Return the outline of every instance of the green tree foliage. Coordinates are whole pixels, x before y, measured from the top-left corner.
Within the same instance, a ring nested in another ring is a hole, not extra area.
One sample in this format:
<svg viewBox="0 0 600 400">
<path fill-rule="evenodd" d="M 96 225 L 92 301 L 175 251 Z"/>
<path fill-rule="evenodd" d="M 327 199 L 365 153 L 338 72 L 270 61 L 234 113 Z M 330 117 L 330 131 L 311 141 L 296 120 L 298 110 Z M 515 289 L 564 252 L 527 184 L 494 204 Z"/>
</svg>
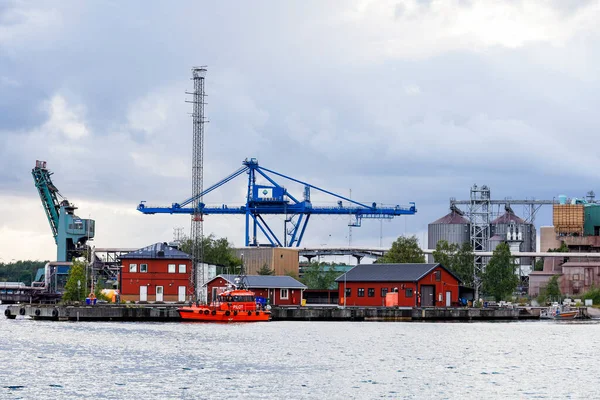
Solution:
<svg viewBox="0 0 600 400">
<path fill-rule="evenodd" d="M 496 248 L 485 269 L 482 279 L 484 293 L 493 297 L 498 301 L 508 298 L 514 292 L 517 287 L 519 280 L 515 272 L 516 265 L 512 259 L 509 246 L 505 243 L 501 243 Z"/>
<path fill-rule="evenodd" d="M 274 270 L 269 268 L 267 264 L 265 263 L 257 272 L 258 275 L 274 275 L 275 273 L 275 271 Z"/>
<path fill-rule="evenodd" d="M 600 305 L 600 287 L 593 287 L 580 297 L 583 299 L 590 299 L 593 301 L 593 305 Z"/>
<path fill-rule="evenodd" d="M 544 260 L 543 259 L 539 259 L 535 261 L 534 267 L 534 271 L 543 271 Z"/>
<path fill-rule="evenodd" d="M 239 273 L 242 260 L 235 256 L 234 250 L 231 243 L 225 238 L 215 238 L 215 236 L 211 234 L 203 239 L 204 261 L 206 263 L 216 265 L 218 266 L 217 271 L 218 274 L 225 273 L 230 273 L 235 274 Z M 182 242 L 180 249 L 188 254 L 192 254 L 193 243 L 191 239 L 187 239 Z"/>
<path fill-rule="evenodd" d="M 454 273 L 461 281 L 463 285 L 471 287 L 473 286 L 474 261 L 475 256 L 469 243 L 464 243 L 463 245 L 455 244 L 450 244 L 444 240 L 440 240 L 437 244 L 433 256 L 436 263 L 440 263 Z"/>
<path fill-rule="evenodd" d="M 299 280 L 298 273 L 294 271 L 286 271 L 284 275 L 289 276 L 297 280 Z"/>
<path fill-rule="evenodd" d="M 4 263 L 0 262 L 0 281 L 5 282 L 22 282 L 30 286 L 33 279 L 34 280 L 38 269 L 43 268 L 48 261 L 19 260 L 11 263 Z"/>
<path fill-rule="evenodd" d="M 546 292 L 548 297 L 553 301 L 558 301 L 561 299 L 562 295 L 558 281 L 559 277 L 558 275 L 553 275 L 550 279 L 547 285 L 546 286 Z"/>
<path fill-rule="evenodd" d="M 335 280 L 341 273 L 335 270 L 335 266 L 325 262 L 319 263 L 311 263 L 304 267 L 303 277 L 301 281 L 310 289 L 333 289 L 337 286 Z"/>
<path fill-rule="evenodd" d="M 565 242 L 561 242 L 561 244 L 559 248 L 552 249 L 548 249 L 548 252 L 559 252 L 564 253 L 569 252 L 569 249 Z"/>
<path fill-rule="evenodd" d="M 62 299 L 64 301 L 83 301 L 88 295 L 87 284 L 85 274 L 85 264 L 80 261 L 74 261 L 69 271 L 64 293 Z"/>
<path fill-rule="evenodd" d="M 425 263 L 425 259 L 424 254 L 420 247 L 416 236 L 407 237 L 401 236 L 393 243 L 389 251 L 382 257 L 377 260 L 376 263 Z"/>
</svg>

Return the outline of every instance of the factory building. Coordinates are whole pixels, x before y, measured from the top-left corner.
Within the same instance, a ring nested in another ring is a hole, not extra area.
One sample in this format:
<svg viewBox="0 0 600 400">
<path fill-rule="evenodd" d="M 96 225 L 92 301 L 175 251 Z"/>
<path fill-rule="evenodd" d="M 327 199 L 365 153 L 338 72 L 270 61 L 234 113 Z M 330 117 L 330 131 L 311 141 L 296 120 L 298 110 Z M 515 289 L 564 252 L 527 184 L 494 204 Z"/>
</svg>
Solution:
<svg viewBox="0 0 600 400">
<path fill-rule="evenodd" d="M 407 307 L 449 307 L 458 304 L 460 280 L 441 264 L 364 264 L 358 265 L 337 279 L 340 305 L 353 306 L 369 306 L 380 307 L 386 305 L 386 297 L 388 293 L 398 292 L 398 296 L 395 305 Z"/>
<path fill-rule="evenodd" d="M 298 276 L 299 272 L 299 255 L 297 249 L 276 247 L 248 247 L 244 248 L 239 248 L 235 249 L 235 256 L 243 260 L 246 274 L 251 275 L 256 275 L 260 269 L 265 266 L 274 272 L 275 275 L 284 275 L 292 273 Z"/>
<path fill-rule="evenodd" d="M 121 256 L 120 293 L 122 301 L 163 302 L 183 302 L 192 297 L 192 291 L 190 281 L 191 266 L 192 262 L 188 254 L 170 246 L 166 243 L 157 243 Z"/>
<path fill-rule="evenodd" d="M 246 288 L 254 292 L 256 296 L 268 300 L 268 304 L 280 306 L 294 305 L 298 305 L 302 304 L 303 292 L 307 288 L 304 284 L 289 276 L 249 275 L 243 277 Z M 226 274 L 222 274 L 208 281 L 206 285 L 209 296 L 209 302 L 221 293 L 231 288 L 236 289 L 240 284 L 238 275 Z"/>
<path fill-rule="evenodd" d="M 552 276 L 558 275 L 561 292 L 565 295 L 580 295 L 595 287 L 600 286 L 600 205 L 594 201 L 593 192 L 589 192 L 593 195 L 586 199 L 573 198 L 569 200 L 563 195 L 559 196 L 559 204 L 553 205 L 553 227 L 542 227 L 540 236 L 541 252 L 559 248 L 564 244 L 573 255 L 568 257 L 560 258 L 548 258 L 544 260 L 543 271 L 535 271 L 530 274 L 530 281 L 529 294 L 537 297 L 541 288 L 546 286 Z M 577 257 L 578 252 L 594 253 L 598 252 L 598 258 L 592 257 Z"/>
</svg>

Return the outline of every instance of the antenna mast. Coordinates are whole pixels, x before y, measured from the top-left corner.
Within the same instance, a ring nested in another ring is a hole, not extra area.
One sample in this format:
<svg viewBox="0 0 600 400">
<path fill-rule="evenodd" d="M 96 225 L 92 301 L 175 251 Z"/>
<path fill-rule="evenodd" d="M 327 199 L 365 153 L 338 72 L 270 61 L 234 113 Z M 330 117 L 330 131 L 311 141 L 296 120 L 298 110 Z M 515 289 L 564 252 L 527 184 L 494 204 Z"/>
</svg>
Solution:
<svg viewBox="0 0 600 400">
<path fill-rule="evenodd" d="M 201 195 L 203 191 L 203 167 L 204 123 L 206 122 L 204 114 L 205 81 L 205 77 L 207 70 L 205 66 L 191 68 L 194 82 L 193 101 L 193 112 L 192 116 L 193 122 L 192 192 L 194 213 L 191 220 L 192 262 L 192 267 L 190 277 L 190 286 L 192 290 L 192 296 L 194 301 L 200 300 L 204 301 L 207 299 L 198 299 L 199 289 L 203 287 L 205 276 L 203 255 L 203 216 L 200 210 L 200 205 L 204 203 Z"/>
</svg>

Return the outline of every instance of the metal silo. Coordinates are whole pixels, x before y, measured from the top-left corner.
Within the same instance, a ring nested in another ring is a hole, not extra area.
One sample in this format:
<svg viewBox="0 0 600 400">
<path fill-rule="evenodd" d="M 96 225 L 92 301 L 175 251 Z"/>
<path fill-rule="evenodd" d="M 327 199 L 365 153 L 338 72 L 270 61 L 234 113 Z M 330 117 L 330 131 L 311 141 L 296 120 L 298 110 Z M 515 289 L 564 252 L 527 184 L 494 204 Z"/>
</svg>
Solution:
<svg viewBox="0 0 600 400">
<path fill-rule="evenodd" d="M 508 242 L 521 242 L 519 247 L 521 252 L 536 252 L 536 233 L 534 225 L 526 222 L 515 214 L 510 208 L 506 208 L 506 212 L 491 222 L 491 233 L 494 237 L 498 237 Z M 520 265 L 531 265 L 532 262 L 530 257 L 525 258 L 520 258 Z"/>
<path fill-rule="evenodd" d="M 453 208 L 450 213 L 428 225 L 428 249 L 435 249 L 438 241 L 445 240 L 451 244 L 457 244 L 461 245 L 466 242 L 470 242 L 470 229 L 469 220 L 463 216 L 463 214 L 460 210 Z M 433 262 L 433 257 L 429 256 L 429 262 Z"/>
</svg>

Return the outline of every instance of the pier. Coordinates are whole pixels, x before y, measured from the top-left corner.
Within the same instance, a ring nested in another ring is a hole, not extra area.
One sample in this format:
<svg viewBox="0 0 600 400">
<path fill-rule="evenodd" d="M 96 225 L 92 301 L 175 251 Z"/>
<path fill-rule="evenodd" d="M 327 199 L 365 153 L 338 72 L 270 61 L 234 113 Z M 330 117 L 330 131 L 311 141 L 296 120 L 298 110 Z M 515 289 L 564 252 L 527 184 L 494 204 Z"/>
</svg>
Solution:
<svg viewBox="0 0 600 400">
<path fill-rule="evenodd" d="M 511 308 L 403 308 L 363 307 L 299 306 L 297 307 L 275 307 L 271 310 L 273 321 L 430 321 L 485 321 L 538 320 L 540 316 L 540 308 L 521 307 Z M 5 312 L 5 318 L 30 317 L 37 320 L 73 321 L 139 321 L 176 322 L 181 321 L 177 309 L 181 304 L 131 304 L 65 305 L 24 304 L 7 305 Z M 586 307 L 581 307 L 579 311 L 580 319 L 586 319 L 591 318 Z"/>
</svg>

